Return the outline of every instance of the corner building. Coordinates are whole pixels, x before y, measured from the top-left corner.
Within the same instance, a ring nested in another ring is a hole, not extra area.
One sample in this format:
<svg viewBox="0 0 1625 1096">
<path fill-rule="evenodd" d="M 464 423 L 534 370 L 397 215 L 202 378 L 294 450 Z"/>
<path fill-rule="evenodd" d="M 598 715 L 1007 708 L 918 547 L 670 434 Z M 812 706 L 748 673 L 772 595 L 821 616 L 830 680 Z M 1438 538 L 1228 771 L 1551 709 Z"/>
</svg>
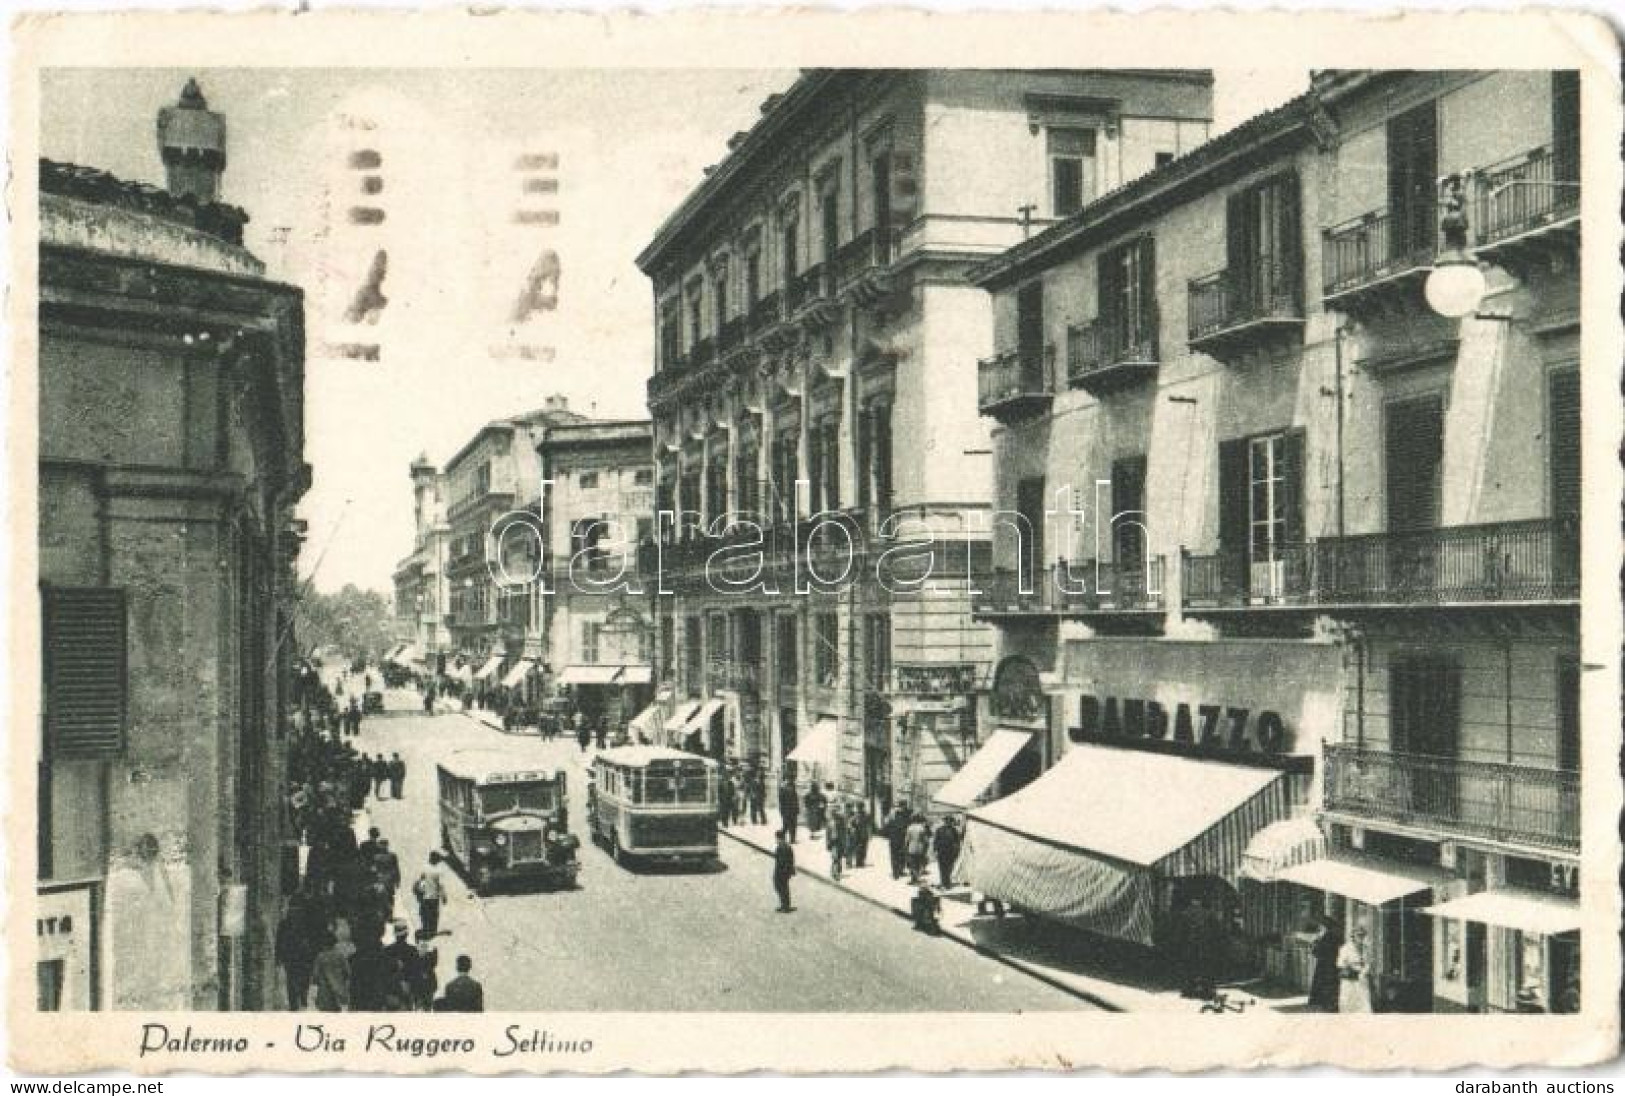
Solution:
<svg viewBox="0 0 1625 1096">
<path fill-rule="evenodd" d="M 666 733 L 674 739 L 700 735 L 713 754 L 758 760 L 772 771 L 832 783 L 881 812 L 900 799 L 922 808 L 979 744 L 972 692 L 988 680 L 995 633 L 971 616 L 970 577 L 987 569 L 992 491 L 988 428 L 976 413 L 976 362 L 993 347 L 989 300 L 965 275 L 969 267 L 1208 137 L 1212 78 L 1204 72 L 827 71 L 811 71 L 763 104 L 762 117 L 663 225 L 638 261 L 653 283 L 657 357 L 650 385 L 658 508 L 683 518 L 659 530 L 656 669 L 667 688 Z M 765 531 L 765 580 L 749 593 L 722 592 L 704 563 L 746 518 Z M 880 555 L 909 548 L 916 579 L 928 560 L 931 580 L 908 588 L 875 580 Z M 810 559 L 826 578 L 850 565 L 856 577 L 797 595 L 796 574 Z"/>
<path fill-rule="evenodd" d="M 976 271 L 994 298 L 996 353 L 981 363 L 981 410 L 995 422 L 996 503 L 1024 519 L 994 539 L 994 571 L 974 611 L 996 627 L 998 664 L 986 714 L 997 728 L 1040 737 L 1061 761 L 1027 790 L 972 810 L 967 859 L 978 888 L 1104 936 L 1155 946 L 1170 944 L 1196 901 L 1228 911 L 1234 931 L 1212 930 L 1227 967 L 1307 985 L 1310 963 L 1301 929 L 1319 912 L 1366 931 L 1380 1010 L 1571 1011 L 1577 995 L 1579 739 L 1578 83 L 1574 73 L 1317 73 L 1307 93 L 1111 194 Z M 1482 300 L 1446 316 L 1426 288 L 1452 243 L 1464 244 L 1484 279 Z"/>
</svg>

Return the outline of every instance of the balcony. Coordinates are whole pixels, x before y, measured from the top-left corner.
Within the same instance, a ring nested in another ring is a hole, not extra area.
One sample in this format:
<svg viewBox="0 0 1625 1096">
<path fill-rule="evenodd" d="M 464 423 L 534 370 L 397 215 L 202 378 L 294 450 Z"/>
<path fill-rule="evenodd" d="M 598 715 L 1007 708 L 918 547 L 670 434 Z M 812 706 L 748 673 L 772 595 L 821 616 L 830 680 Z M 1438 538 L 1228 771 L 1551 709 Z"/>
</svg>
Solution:
<svg viewBox="0 0 1625 1096">
<path fill-rule="evenodd" d="M 702 369 L 715 360 L 717 347 L 715 341 L 710 336 L 696 340 L 692 345 L 687 360 L 694 370 Z"/>
<path fill-rule="evenodd" d="M 742 347 L 744 343 L 747 329 L 747 317 L 737 316 L 723 323 L 717 337 L 717 347 L 719 356 L 725 356 Z"/>
<path fill-rule="evenodd" d="M 1188 340 L 1191 348 L 1222 361 L 1232 361 L 1288 342 L 1301 341 L 1304 324 L 1298 263 L 1273 259 L 1241 271 L 1221 270 L 1188 282 Z"/>
<path fill-rule="evenodd" d="M 1431 269 L 1437 250 L 1437 212 L 1431 204 L 1418 208 L 1405 223 L 1398 220 L 1385 209 L 1373 211 L 1323 231 L 1323 294 L 1325 305 L 1352 315 L 1366 314 L 1420 300 L 1417 291 Z"/>
<path fill-rule="evenodd" d="M 1097 397 L 1154 379 L 1160 363 L 1154 322 L 1144 319 L 1137 325 L 1139 337 L 1129 337 L 1122 323 L 1109 317 L 1067 327 L 1067 378 L 1069 387 L 1086 390 Z"/>
<path fill-rule="evenodd" d="M 978 616 L 1059 615 L 1063 616 L 1160 615 L 1164 606 L 1163 588 L 1164 560 L 1160 556 L 1151 558 L 1145 566 L 1078 561 L 1057 564 L 1035 575 L 1002 569 L 977 579 L 981 591 L 973 597 L 973 613 Z"/>
<path fill-rule="evenodd" d="M 1040 350 L 1025 352 L 1009 351 L 978 362 L 978 405 L 980 413 L 1006 423 L 1040 413 L 1048 409 L 1053 399 L 1054 379 L 1054 347 L 1046 346 Z"/>
<path fill-rule="evenodd" d="M 1358 819 L 1379 819 L 1446 836 L 1469 836 L 1558 850 L 1578 850 L 1580 838 L 1580 774 L 1573 771 L 1382 751 L 1349 744 L 1325 745 L 1325 803 L 1328 811 Z"/>
<path fill-rule="evenodd" d="M 1282 607 L 1321 609 L 1339 607 L 1465 606 L 1566 603 L 1579 599 L 1579 524 L 1573 520 L 1534 519 L 1523 521 L 1322 539 L 1302 545 L 1278 547 L 1273 559 L 1251 562 L 1238 552 L 1186 557 L 1184 561 L 1183 604 L 1190 611 Z"/>
<path fill-rule="evenodd" d="M 749 334 L 766 350 L 777 350 L 786 342 L 791 330 L 786 323 L 787 316 L 785 306 L 786 295 L 775 289 L 751 305 L 748 317 Z"/>
<path fill-rule="evenodd" d="M 1478 170 L 1472 175 L 1471 224 L 1475 234 L 1477 256 L 1521 276 L 1529 268 L 1550 266 L 1554 258 L 1571 257 L 1578 251 L 1580 193 L 1577 137 L 1557 143 L 1557 150 L 1544 146 Z"/>
<path fill-rule="evenodd" d="M 766 676 L 760 659 L 711 659 L 708 666 L 707 681 L 710 691 L 726 690 L 753 695 L 759 694 Z"/>
<path fill-rule="evenodd" d="M 873 305 L 887 296 L 892 286 L 888 269 L 894 257 L 893 232 L 889 227 L 883 229 L 871 228 L 861 233 L 839 250 L 835 258 L 835 281 L 841 292 L 850 294 L 858 304 Z"/>
</svg>

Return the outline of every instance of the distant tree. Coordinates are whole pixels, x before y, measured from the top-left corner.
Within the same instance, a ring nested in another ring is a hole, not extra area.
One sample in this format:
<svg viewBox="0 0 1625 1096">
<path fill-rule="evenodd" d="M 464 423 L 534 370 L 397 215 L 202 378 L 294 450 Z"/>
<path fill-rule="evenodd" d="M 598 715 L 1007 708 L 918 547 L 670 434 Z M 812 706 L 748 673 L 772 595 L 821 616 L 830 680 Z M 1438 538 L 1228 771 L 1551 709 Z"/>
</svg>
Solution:
<svg viewBox="0 0 1625 1096">
<path fill-rule="evenodd" d="M 380 592 L 360 589 L 353 584 L 346 584 L 339 592 L 328 594 L 309 589 L 301 598 L 297 632 L 306 649 L 331 646 L 339 648 L 349 657 L 363 656 L 370 661 L 380 659 L 393 644 L 391 597 Z"/>
</svg>

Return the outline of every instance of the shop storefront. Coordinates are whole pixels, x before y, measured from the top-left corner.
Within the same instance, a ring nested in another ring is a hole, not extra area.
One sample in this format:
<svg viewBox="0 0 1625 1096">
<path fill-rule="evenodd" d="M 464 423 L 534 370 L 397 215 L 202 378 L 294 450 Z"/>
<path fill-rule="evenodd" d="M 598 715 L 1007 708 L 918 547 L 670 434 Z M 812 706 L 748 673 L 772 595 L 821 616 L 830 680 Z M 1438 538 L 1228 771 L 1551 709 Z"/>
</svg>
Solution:
<svg viewBox="0 0 1625 1096">
<path fill-rule="evenodd" d="M 100 920 L 101 908 L 101 882 L 81 882 L 40 884 L 37 893 L 36 938 L 37 942 L 36 961 L 37 1006 L 39 1011 L 92 1011 L 101 1008 Z"/>
<path fill-rule="evenodd" d="M 1020 690 L 1000 683 L 1007 673 L 1001 664 L 991 697 L 1000 701 L 992 732 L 946 792 L 956 802 L 985 792 L 969 787 L 998 771 L 1006 782 L 1017 761 L 1037 749 L 1045 706 L 1063 726 L 1061 759 L 1026 786 L 969 810 L 964 875 L 976 891 L 1101 936 L 1161 949 L 1187 937 L 1199 914 L 1219 965 L 1229 973 L 1263 974 L 1268 955 L 1279 955 L 1300 934 L 1304 891 L 1243 871 L 1259 835 L 1271 830 L 1281 846 L 1268 857 L 1276 869 L 1316 858 L 1326 843 L 1312 823 L 1303 824 L 1314 798 L 1315 754 L 1339 712 L 1340 653 L 1328 644 L 1285 641 L 1191 641 L 1099 638 L 1066 642 L 1060 669 L 1023 723 Z"/>
</svg>

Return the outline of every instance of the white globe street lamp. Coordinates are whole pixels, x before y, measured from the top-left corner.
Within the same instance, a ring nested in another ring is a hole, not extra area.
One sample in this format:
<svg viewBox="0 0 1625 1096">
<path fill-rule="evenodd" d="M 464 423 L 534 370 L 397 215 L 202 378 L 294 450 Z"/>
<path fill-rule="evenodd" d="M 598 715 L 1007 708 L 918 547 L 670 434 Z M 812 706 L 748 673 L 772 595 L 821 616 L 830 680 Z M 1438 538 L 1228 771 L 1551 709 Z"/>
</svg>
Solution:
<svg viewBox="0 0 1625 1096">
<path fill-rule="evenodd" d="M 1447 318 L 1458 319 L 1476 312 L 1486 290 L 1485 276 L 1467 245 L 1468 222 L 1465 211 L 1464 178 L 1458 173 L 1440 180 L 1442 213 L 1439 228 L 1445 243 L 1424 286 L 1424 294 L 1430 309 Z"/>
</svg>

